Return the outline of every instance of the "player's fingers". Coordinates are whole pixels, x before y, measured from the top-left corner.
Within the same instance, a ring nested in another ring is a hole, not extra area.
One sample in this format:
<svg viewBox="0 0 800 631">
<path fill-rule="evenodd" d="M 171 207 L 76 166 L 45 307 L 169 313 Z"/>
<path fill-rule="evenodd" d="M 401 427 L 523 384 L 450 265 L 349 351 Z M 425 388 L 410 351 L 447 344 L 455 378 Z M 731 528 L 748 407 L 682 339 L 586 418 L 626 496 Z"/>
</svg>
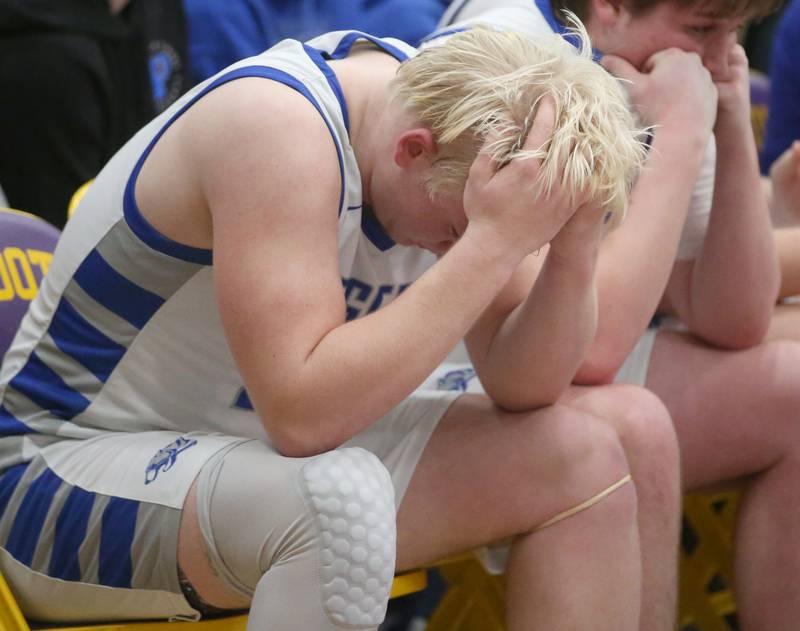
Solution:
<svg viewBox="0 0 800 631">
<path fill-rule="evenodd" d="M 555 103 L 551 95 L 547 94 L 540 99 L 537 110 L 526 139 L 523 145 L 523 149 L 527 151 L 536 151 L 542 149 L 551 140 L 555 126 L 555 120 L 556 112 Z"/>
<path fill-rule="evenodd" d="M 483 144 L 470 168 L 468 179 L 474 184 L 481 186 L 487 183 L 502 165 L 496 164 L 492 159 L 492 148 L 500 139 L 499 133 L 491 130 L 484 139 Z"/>
<path fill-rule="evenodd" d="M 632 65 L 626 60 L 617 56 L 608 54 L 603 56 L 600 62 L 603 67 L 614 76 L 634 83 L 641 77 L 641 73 Z"/>
</svg>

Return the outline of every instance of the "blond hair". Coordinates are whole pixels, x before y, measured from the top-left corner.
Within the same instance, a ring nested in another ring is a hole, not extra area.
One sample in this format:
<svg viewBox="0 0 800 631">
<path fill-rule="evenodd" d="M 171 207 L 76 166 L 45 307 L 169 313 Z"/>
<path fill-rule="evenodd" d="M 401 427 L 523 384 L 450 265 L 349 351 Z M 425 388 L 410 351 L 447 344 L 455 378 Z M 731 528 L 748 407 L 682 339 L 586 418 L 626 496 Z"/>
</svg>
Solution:
<svg viewBox="0 0 800 631">
<path fill-rule="evenodd" d="M 558 181 L 574 195 L 585 191 L 593 202 L 602 204 L 609 211 L 612 225 L 621 221 L 627 209 L 630 190 L 645 156 L 645 130 L 638 128 L 619 83 L 594 61 L 587 32 L 575 17 L 572 36 L 581 44 L 576 48 L 556 33 L 535 38 L 517 33 L 477 28 L 450 36 L 443 45 L 430 47 L 402 64 L 392 84 L 394 94 L 414 117 L 431 129 L 438 144 L 438 152 L 427 183 L 430 194 L 462 194 L 471 165 L 488 135 L 493 139 L 485 149 L 498 167 L 516 159 L 539 158 L 543 161 L 538 181 L 545 196 Z M 542 99 L 548 93 L 555 102 L 555 127 L 551 139 L 537 150 L 521 150 Z"/>
</svg>

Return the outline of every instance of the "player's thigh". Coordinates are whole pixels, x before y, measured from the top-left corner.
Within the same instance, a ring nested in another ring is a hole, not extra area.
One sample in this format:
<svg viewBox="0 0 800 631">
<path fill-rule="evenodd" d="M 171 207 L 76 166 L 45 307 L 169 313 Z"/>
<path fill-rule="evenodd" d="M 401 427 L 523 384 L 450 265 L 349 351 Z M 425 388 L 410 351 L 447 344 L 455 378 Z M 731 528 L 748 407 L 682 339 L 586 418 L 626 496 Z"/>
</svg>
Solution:
<svg viewBox="0 0 800 631">
<path fill-rule="evenodd" d="M 616 432 L 599 418 L 571 407 L 557 405 L 534 412 L 514 414 L 501 411 L 483 395 L 464 395 L 455 401 L 437 427 L 421 457 L 398 513 L 398 568 L 409 567 L 480 545 L 530 531 L 554 515 L 577 505 L 606 489 L 628 473 L 625 455 Z"/>
<path fill-rule="evenodd" d="M 686 334 L 662 330 L 655 342 L 646 386 L 660 397 L 672 415 L 681 451 L 682 469 L 686 486 L 691 489 L 755 473 L 772 465 L 794 445 L 800 446 L 800 420 L 797 413 L 800 403 L 800 344 L 789 342 L 771 343 L 739 351 L 729 351 L 713 348 Z"/>
</svg>

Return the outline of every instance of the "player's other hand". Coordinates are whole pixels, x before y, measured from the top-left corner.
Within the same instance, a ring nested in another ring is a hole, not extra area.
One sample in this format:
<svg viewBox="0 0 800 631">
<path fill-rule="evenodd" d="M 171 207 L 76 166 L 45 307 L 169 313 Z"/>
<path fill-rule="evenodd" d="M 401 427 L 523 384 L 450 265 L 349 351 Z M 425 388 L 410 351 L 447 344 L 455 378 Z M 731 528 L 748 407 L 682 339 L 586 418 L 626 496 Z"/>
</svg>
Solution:
<svg viewBox="0 0 800 631">
<path fill-rule="evenodd" d="M 772 185 L 773 205 L 786 215 L 794 217 L 796 221 L 800 222 L 800 140 L 795 140 L 792 144 L 772 165 L 770 169 L 770 177 Z"/>
<path fill-rule="evenodd" d="M 718 109 L 718 117 L 737 116 L 740 123 L 750 124 L 750 84 L 748 59 L 742 46 L 737 42 L 735 33 L 731 33 L 729 37 L 729 46 L 721 55 L 722 60 L 717 63 L 711 70 L 713 80 L 717 88 L 719 96 Z"/>
<path fill-rule="evenodd" d="M 673 126 L 685 134 L 693 130 L 705 137 L 711 132 L 716 118 L 718 94 L 710 73 L 703 65 L 701 58 L 696 53 L 670 48 L 655 53 L 638 69 L 619 56 L 605 55 L 600 63 L 612 74 L 626 82 L 631 101 L 644 123 L 658 127 Z"/>
</svg>

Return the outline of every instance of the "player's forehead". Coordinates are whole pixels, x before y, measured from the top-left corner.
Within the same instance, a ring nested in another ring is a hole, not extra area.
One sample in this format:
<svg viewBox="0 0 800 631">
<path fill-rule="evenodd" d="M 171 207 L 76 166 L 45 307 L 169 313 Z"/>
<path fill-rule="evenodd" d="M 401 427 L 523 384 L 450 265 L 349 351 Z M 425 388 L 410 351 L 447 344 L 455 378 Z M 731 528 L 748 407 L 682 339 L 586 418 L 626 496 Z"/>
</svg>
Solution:
<svg viewBox="0 0 800 631">
<path fill-rule="evenodd" d="M 667 7 L 680 17 L 704 20 L 708 22 L 716 22 L 733 24 L 745 22 L 750 19 L 762 17 L 771 13 L 781 6 L 784 0 L 664 0 L 660 4 Z"/>
</svg>

